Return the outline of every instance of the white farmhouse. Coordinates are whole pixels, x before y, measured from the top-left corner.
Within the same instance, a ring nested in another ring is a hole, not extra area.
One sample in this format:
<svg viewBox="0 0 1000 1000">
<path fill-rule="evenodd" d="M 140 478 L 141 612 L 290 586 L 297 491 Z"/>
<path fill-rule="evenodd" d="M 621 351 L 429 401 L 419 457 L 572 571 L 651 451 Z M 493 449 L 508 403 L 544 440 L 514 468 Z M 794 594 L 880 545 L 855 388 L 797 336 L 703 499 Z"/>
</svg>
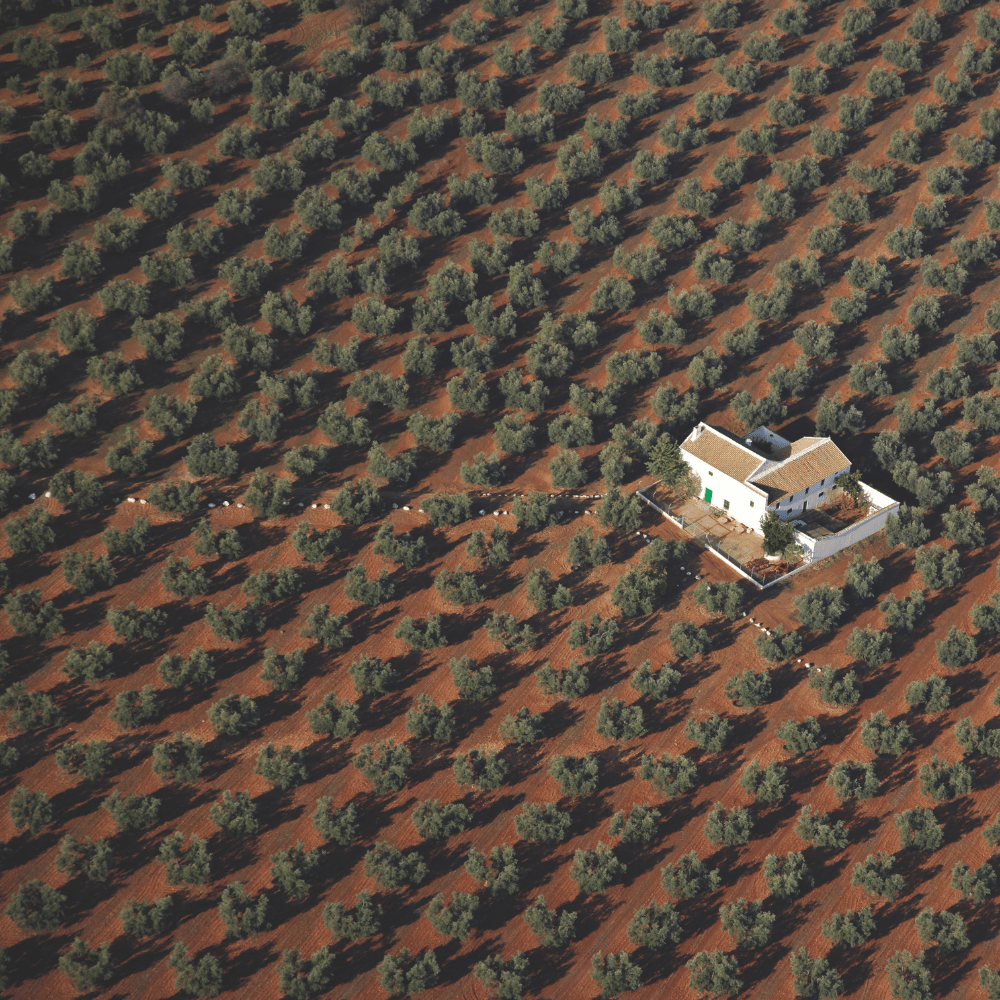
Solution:
<svg viewBox="0 0 1000 1000">
<path fill-rule="evenodd" d="M 851 463 L 829 437 L 804 437 L 791 442 L 763 426 L 740 438 L 700 422 L 680 446 L 684 458 L 701 481 L 701 499 L 728 514 L 740 523 L 760 533 L 760 520 L 769 509 L 786 519 L 824 503 L 833 491 L 835 478 L 850 471 Z"/>
</svg>

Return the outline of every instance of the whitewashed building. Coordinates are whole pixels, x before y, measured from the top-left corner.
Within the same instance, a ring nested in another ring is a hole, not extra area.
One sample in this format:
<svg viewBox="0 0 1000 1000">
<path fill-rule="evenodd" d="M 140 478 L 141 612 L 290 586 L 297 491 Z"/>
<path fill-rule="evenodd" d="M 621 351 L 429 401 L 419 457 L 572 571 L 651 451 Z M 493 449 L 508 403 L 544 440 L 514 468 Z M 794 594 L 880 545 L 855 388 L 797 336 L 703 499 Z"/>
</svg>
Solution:
<svg viewBox="0 0 1000 1000">
<path fill-rule="evenodd" d="M 793 518 L 830 500 L 837 477 L 850 471 L 851 463 L 829 437 L 805 437 L 791 442 L 763 426 L 740 438 L 704 423 L 699 423 L 680 446 L 684 458 L 701 481 L 701 499 L 728 514 L 740 523 L 760 533 L 760 520 L 768 510 L 775 510 L 782 519 Z"/>
</svg>

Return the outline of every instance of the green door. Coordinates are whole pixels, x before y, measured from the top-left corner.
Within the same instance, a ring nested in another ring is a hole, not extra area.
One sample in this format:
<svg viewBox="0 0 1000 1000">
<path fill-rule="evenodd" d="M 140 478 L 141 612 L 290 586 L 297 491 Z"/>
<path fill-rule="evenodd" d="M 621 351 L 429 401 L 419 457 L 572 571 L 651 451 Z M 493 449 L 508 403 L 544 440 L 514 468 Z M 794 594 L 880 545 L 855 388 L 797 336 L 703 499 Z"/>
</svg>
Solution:
<svg viewBox="0 0 1000 1000">
<path fill-rule="evenodd" d="M 712 498 L 713 494 L 711 489 L 706 488 L 704 498 L 705 502 L 710 503 L 712 502 Z"/>
</svg>

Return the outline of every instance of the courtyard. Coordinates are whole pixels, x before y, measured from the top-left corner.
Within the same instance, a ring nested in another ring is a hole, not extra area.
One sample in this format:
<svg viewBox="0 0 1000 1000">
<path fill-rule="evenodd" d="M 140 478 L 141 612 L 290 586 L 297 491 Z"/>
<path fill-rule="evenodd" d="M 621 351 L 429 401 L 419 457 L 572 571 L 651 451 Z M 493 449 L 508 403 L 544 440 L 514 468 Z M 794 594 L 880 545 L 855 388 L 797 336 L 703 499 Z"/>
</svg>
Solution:
<svg viewBox="0 0 1000 1000">
<path fill-rule="evenodd" d="M 740 565 L 753 564 L 756 569 L 758 562 L 765 560 L 762 546 L 763 538 L 749 526 L 739 523 L 736 519 L 713 507 L 700 498 L 693 497 L 684 499 L 675 499 L 670 507 L 670 513 L 679 520 L 693 537 L 700 538 L 707 536 L 715 547 L 719 548 Z"/>
<path fill-rule="evenodd" d="M 739 567 L 757 578 L 766 578 L 788 569 L 765 560 L 762 546 L 762 537 L 749 526 L 739 523 L 735 518 L 695 497 L 685 498 L 679 497 L 660 483 L 644 488 L 640 495 L 676 520 L 691 537 L 723 553 Z"/>
</svg>

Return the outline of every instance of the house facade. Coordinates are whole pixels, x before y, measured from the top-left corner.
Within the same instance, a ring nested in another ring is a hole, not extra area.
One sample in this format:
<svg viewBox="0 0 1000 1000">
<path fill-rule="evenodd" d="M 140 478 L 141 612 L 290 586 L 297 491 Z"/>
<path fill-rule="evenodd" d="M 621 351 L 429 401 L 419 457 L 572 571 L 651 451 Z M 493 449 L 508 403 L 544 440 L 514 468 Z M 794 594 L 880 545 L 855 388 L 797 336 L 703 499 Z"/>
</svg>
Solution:
<svg viewBox="0 0 1000 1000">
<path fill-rule="evenodd" d="M 761 534 L 760 522 L 766 511 L 773 510 L 784 520 L 829 501 L 837 477 L 850 471 L 851 463 L 829 437 L 803 437 L 792 443 L 766 427 L 760 427 L 741 438 L 700 422 L 680 445 L 684 459 L 701 481 L 701 499 L 724 511 L 740 523 Z"/>
</svg>

